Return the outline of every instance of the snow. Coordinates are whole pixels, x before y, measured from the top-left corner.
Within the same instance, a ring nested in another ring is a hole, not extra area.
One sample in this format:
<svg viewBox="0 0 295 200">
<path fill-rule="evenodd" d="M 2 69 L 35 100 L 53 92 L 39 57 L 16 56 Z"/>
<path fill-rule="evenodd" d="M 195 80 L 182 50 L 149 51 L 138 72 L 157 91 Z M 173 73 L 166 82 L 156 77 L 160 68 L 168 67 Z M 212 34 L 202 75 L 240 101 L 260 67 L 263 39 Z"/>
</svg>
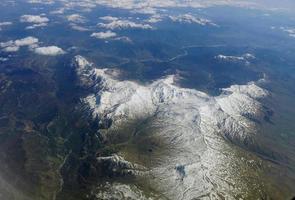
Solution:
<svg viewBox="0 0 295 200">
<path fill-rule="evenodd" d="M 240 143 L 252 138 L 255 133 L 255 122 L 246 116 L 258 118 L 262 111 L 262 105 L 258 100 L 267 96 L 268 92 L 252 82 L 245 85 L 234 85 L 223 90 L 222 94 L 214 97 L 203 92 L 192 89 L 181 88 L 175 85 L 175 76 L 171 75 L 146 85 L 139 84 L 135 82 L 126 80 L 122 81 L 116 78 L 119 71 L 106 69 L 98 69 L 81 56 L 76 56 L 76 62 L 77 72 L 83 82 L 88 79 L 94 87 L 94 92 L 82 100 L 92 112 L 94 119 L 97 115 L 101 118 L 112 119 L 113 123 L 109 129 L 116 129 L 129 121 L 154 116 L 153 125 L 160 127 L 156 134 L 165 139 L 171 148 L 169 155 L 162 160 L 161 164 L 150 169 L 148 174 L 157 177 L 152 179 L 153 186 L 165 194 L 169 199 L 189 199 L 204 195 L 215 196 L 221 193 L 228 199 L 234 199 L 234 195 L 247 190 L 247 186 L 240 180 L 236 181 L 236 174 L 231 176 L 231 172 L 234 168 L 235 157 L 230 148 L 223 138 Z M 234 182 L 236 187 L 232 188 L 230 182 Z M 178 172 L 181 165 L 181 174 Z M 225 178 L 219 178 L 226 174 Z"/>
</svg>

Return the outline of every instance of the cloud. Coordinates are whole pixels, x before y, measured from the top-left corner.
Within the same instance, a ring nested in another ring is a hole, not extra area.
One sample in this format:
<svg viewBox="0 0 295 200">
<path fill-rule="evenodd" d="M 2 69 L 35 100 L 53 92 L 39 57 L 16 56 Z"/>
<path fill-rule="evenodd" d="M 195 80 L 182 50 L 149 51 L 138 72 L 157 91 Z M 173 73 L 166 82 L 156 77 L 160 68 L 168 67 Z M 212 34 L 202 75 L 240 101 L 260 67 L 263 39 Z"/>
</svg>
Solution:
<svg viewBox="0 0 295 200">
<path fill-rule="evenodd" d="M 32 37 L 27 37 L 22 39 L 16 40 L 15 39 L 14 44 L 17 46 L 30 46 L 38 43 L 39 42 L 38 38 Z"/>
<path fill-rule="evenodd" d="M 63 8 L 70 10 L 76 10 L 89 12 L 94 8 L 98 6 L 104 6 L 113 8 L 124 9 L 128 10 L 134 13 L 140 13 L 153 15 L 159 12 L 159 10 L 169 8 L 205 8 L 219 6 L 228 6 L 246 8 L 268 10 L 278 10 L 282 9 L 294 11 L 294 4 L 289 2 L 289 5 L 284 2 L 279 1 L 261 0 L 260 1 L 256 0 L 143 0 L 84 0 L 74 1 L 58 0 L 62 5 Z M 43 2 L 55 2 L 52 0 L 28 0 L 31 1 L 40 3 Z M 292 0 L 285 0 L 290 1 Z"/>
<path fill-rule="evenodd" d="M 152 15 L 149 19 L 145 20 L 146 22 L 151 23 L 157 23 L 162 21 L 163 19 L 163 17 L 161 15 L 157 14 L 156 15 Z"/>
<path fill-rule="evenodd" d="M 20 47 L 18 46 L 8 46 L 4 48 L 3 47 L 3 51 L 8 52 L 15 52 L 19 51 Z"/>
<path fill-rule="evenodd" d="M 100 32 L 94 33 L 91 34 L 91 37 L 94 37 L 98 39 L 111 39 L 115 41 L 121 41 L 129 43 L 133 42 L 132 41 L 129 37 L 123 36 L 121 36 L 117 37 L 117 34 L 114 32 L 107 30 L 109 31 L 104 32 Z"/>
<path fill-rule="evenodd" d="M 157 9 L 152 7 L 144 7 L 142 8 L 133 10 L 133 13 L 137 13 L 144 14 L 154 15 L 157 14 Z"/>
<path fill-rule="evenodd" d="M 144 1 L 132 0 L 114 0 L 110 1 L 106 0 L 96 0 L 95 3 L 97 5 L 101 5 L 114 8 L 126 9 L 131 10 L 134 12 L 139 12 L 147 14 L 155 14 L 156 10 L 156 9 L 161 8 L 182 7 L 201 8 L 215 6 L 219 6 L 217 5 L 223 6 L 230 5 L 228 6 L 249 7 L 256 7 L 257 9 L 258 4 L 257 2 L 242 0 L 165 0 L 167 1 L 159 0 L 148 0 Z M 76 4 L 82 4 L 82 2 L 87 2 L 86 0 L 85 1 L 81 1 Z"/>
<path fill-rule="evenodd" d="M 66 17 L 68 21 L 76 23 L 84 23 L 86 21 L 85 17 L 82 16 L 78 14 L 71 14 L 73 15 L 69 15 Z"/>
<path fill-rule="evenodd" d="M 111 16 L 103 16 L 105 17 L 100 17 L 101 20 L 108 21 L 115 21 L 119 19 L 119 18 Z"/>
<path fill-rule="evenodd" d="M 12 22 L 0 22 L 0 27 L 3 26 L 12 25 Z"/>
<path fill-rule="evenodd" d="M 30 23 L 38 24 L 45 23 L 49 22 L 49 19 L 47 17 L 43 17 L 38 15 L 22 15 L 20 19 L 21 22 Z"/>
<path fill-rule="evenodd" d="M 0 57 L 0 62 L 5 62 L 9 60 L 8 58 Z"/>
<path fill-rule="evenodd" d="M 46 17 L 45 17 L 38 15 L 23 15 L 22 17 L 21 15 L 20 21 L 24 23 L 31 23 L 34 25 L 27 26 L 26 29 L 34 29 L 38 27 L 44 27 L 48 25 L 49 19 Z"/>
<path fill-rule="evenodd" d="M 13 25 L 12 24 L 12 22 L 0 22 L 0 31 L 1 31 L 3 26 Z"/>
<path fill-rule="evenodd" d="M 56 10 L 50 12 L 50 14 L 64 14 L 65 10 L 65 8 L 60 8 Z"/>
<path fill-rule="evenodd" d="M 132 41 L 129 37 L 125 36 L 121 36 L 123 37 L 118 37 L 114 38 L 114 40 L 119 41 L 125 42 L 128 43 L 132 43 Z"/>
<path fill-rule="evenodd" d="M 55 56 L 65 54 L 65 51 L 60 48 L 56 46 L 48 46 L 46 47 L 38 47 L 34 49 L 34 51 L 35 53 L 40 55 Z"/>
<path fill-rule="evenodd" d="M 287 33 L 289 33 L 287 34 L 291 37 L 295 37 L 295 28 L 285 27 L 280 27 L 281 30 Z"/>
<path fill-rule="evenodd" d="M 70 25 L 72 29 L 79 31 L 83 31 L 81 32 L 86 31 L 90 31 L 90 29 L 85 27 L 83 27 L 74 23 L 71 23 Z"/>
<path fill-rule="evenodd" d="M 106 16 L 101 18 L 102 19 L 107 22 L 105 23 L 98 23 L 98 27 L 99 26 L 103 28 L 114 30 L 115 29 L 126 29 L 130 28 L 135 29 L 150 29 L 154 28 L 150 25 L 148 24 L 137 23 L 129 20 L 121 19 L 115 17 L 107 16 Z"/>
<path fill-rule="evenodd" d="M 42 23 L 38 24 L 34 24 L 30 26 L 27 26 L 26 28 L 27 30 L 32 29 L 34 29 L 38 27 L 44 27 L 48 25 L 47 23 Z"/>
<path fill-rule="evenodd" d="M 39 40 L 37 38 L 33 37 L 30 36 L 22 39 L 14 40 L 16 41 L 11 40 L 6 42 L 2 42 L 0 43 L 0 47 L 1 47 L 3 51 L 8 52 L 16 52 L 21 48 L 19 47 L 27 46 L 31 48 L 33 48 L 37 45 L 38 45 Z"/>
<path fill-rule="evenodd" d="M 182 14 L 184 15 L 173 16 L 169 16 L 169 17 L 173 22 L 186 23 L 191 24 L 208 25 L 212 25 L 216 26 L 216 24 L 212 23 L 210 20 L 202 18 L 200 18 L 193 16 L 190 14 Z"/>
<path fill-rule="evenodd" d="M 114 32 L 110 31 L 105 31 L 107 32 L 101 32 L 93 33 L 92 32 L 91 37 L 94 37 L 98 39 L 107 39 L 112 38 L 117 36 L 118 35 Z"/>
<path fill-rule="evenodd" d="M 256 58 L 255 57 L 253 54 L 247 53 L 240 56 L 228 56 L 220 54 L 221 55 L 215 56 L 215 59 L 222 61 L 233 62 L 245 62 L 245 64 L 250 64 L 250 61 Z"/>
<path fill-rule="evenodd" d="M 20 47 L 29 47 L 29 49 L 37 54 L 42 55 L 54 56 L 59 55 L 67 53 L 66 52 L 60 48 L 56 46 L 39 47 L 39 39 L 34 37 L 29 36 L 29 37 L 24 38 L 15 40 L 11 40 L 6 42 L 0 42 L 0 46 L 2 49 L 2 51 L 9 52 L 15 52 L 19 51 Z"/>
<path fill-rule="evenodd" d="M 55 3 L 54 2 L 54 0 L 29 0 L 28 3 L 37 4 L 46 4 L 47 5 Z"/>
<path fill-rule="evenodd" d="M 63 3 L 63 7 L 68 10 L 79 10 L 81 12 L 90 12 L 92 8 L 94 8 L 99 4 L 95 1 L 85 0 L 80 0 L 78 1 L 62 1 Z"/>
<path fill-rule="evenodd" d="M 14 45 L 14 41 L 10 40 L 11 41 L 4 42 L 0 42 L 0 47 L 3 47 L 1 48 Z"/>
</svg>

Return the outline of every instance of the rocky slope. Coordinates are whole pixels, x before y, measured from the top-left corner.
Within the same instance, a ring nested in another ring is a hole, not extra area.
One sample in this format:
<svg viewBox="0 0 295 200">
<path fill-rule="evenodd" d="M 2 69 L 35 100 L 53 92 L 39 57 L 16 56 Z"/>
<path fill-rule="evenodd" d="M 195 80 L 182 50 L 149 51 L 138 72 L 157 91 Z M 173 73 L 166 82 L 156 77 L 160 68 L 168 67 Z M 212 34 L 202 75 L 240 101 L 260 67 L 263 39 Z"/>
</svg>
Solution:
<svg viewBox="0 0 295 200">
<path fill-rule="evenodd" d="M 176 76 L 171 75 L 145 85 L 130 81 L 120 79 L 118 70 L 102 69 L 96 68 L 84 58 L 76 55 L 75 60 L 76 70 L 82 85 L 92 89 L 93 93 L 83 99 L 84 104 L 92 114 L 93 118 L 99 119 L 100 123 L 107 121 L 109 122 L 105 133 L 107 138 L 109 132 L 115 132 L 129 122 L 146 119 L 151 119 L 146 122 L 145 126 L 150 127 L 149 132 L 162 140 L 168 147 L 167 153 L 153 165 L 149 166 L 146 172 L 138 175 L 148 180 L 151 187 L 170 199 L 184 199 L 222 197 L 232 199 L 236 198 L 240 195 L 245 197 L 249 188 L 246 181 L 239 178 L 239 173 L 247 168 L 236 154 L 232 145 L 226 142 L 224 138 L 240 144 L 247 144 L 252 141 L 256 125 L 263 113 L 262 105 L 258 100 L 265 97 L 269 94 L 254 82 L 243 85 L 234 85 L 223 90 L 222 94 L 218 96 L 212 96 L 196 90 L 182 88 L 176 85 Z M 121 152 L 122 156 L 128 155 Z M 136 160 L 127 160 L 131 162 Z M 153 151 L 152 147 L 149 152 Z"/>
</svg>

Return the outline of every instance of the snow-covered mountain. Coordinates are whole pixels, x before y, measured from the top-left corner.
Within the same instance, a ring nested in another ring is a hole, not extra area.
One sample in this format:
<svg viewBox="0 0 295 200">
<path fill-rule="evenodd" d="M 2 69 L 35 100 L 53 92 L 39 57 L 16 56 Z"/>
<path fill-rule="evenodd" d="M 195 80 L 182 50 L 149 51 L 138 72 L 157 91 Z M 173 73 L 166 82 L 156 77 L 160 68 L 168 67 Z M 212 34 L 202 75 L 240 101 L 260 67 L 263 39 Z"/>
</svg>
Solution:
<svg viewBox="0 0 295 200">
<path fill-rule="evenodd" d="M 81 84 L 86 87 L 92 87 L 93 93 L 82 100 L 95 118 L 101 121 L 108 120 L 112 122 L 106 130 L 117 130 L 128 122 L 152 117 L 149 126 L 158 128 L 152 133 L 162 138 L 169 146 L 170 152 L 155 166 L 150 167 L 140 175 L 150 180 L 152 186 L 170 199 L 190 199 L 200 197 L 215 197 L 219 195 L 233 200 L 236 194 L 244 193 L 248 187 L 242 180 L 237 178 L 237 173 L 230 173 L 237 170 L 239 161 L 233 150 L 232 144 L 226 142 L 225 138 L 238 143 L 247 143 L 252 140 L 252 136 L 256 133 L 255 129 L 256 123 L 263 114 L 262 104 L 258 100 L 267 96 L 268 92 L 260 87 L 254 81 L 244 85 L 235 85 L 224 89 L 220 96 L 211 96 L 205 93 L 192 89 L 182 88 L 176 85 L 176 76 L 171 75 L 145 85 L 132 81 L 118 79 L 119 71 L 111 69 L 98 69 L 81 56 L 75 56 L 75 67 Z"/>
</svg>

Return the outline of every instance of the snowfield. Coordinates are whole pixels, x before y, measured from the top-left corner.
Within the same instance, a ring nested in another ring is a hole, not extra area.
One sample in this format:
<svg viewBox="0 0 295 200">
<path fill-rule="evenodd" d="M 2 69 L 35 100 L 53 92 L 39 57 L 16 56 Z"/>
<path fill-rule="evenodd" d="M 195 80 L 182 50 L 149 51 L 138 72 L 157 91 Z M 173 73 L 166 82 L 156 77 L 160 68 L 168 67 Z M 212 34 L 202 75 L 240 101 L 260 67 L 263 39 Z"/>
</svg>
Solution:
<svg viewBox="0 0 295 200">
<path fill-rule="evenodd" d="M 256 124 L 263 114 L 262 104 L 258 100 L 267 96 L 268 92 L 260 87 L 254 82 L 243 85 L 235 85 L 224 89 L 220 96 L 211 96 L 205 93 L 192 89 L 181 88 L 175 84 L 176 77 L 172 75 L 168 76 L 149 84 L 143 85 L 132 81 L 118 80 L 119 71 L 108 69 L 98 69 L 81 56 L 75 56 L 75 62 L 76 70 L 82 85 L 93 89 L 93 93 L 83 99 L 84 104 L 89 108 L 94 118 L 113 121 L 108 129 L 112 130 L 122 126 L 129 121 L 151 117 L 153 118 L 151 126 L 158 127 L 155 134 L 162 138 L 169 144 L 171 152 L 161 160 L 160 164 L 146 169 L 146 173 L 139 173 L 138 175 L 146 178 L 154 189 L 160 192 L 168 199 L 217 199 L 222 197 L 229 199 L 244 198 L 247 192 L 248 183 L 237 176 L 242 168 L 246 168 L 245 161 L 236 155 L 232 144 L 227 142 L 224 138 L 240 144 L 252 142 Z M 132 188 L 127 186 L 123 188 Z"/>
</svg>

